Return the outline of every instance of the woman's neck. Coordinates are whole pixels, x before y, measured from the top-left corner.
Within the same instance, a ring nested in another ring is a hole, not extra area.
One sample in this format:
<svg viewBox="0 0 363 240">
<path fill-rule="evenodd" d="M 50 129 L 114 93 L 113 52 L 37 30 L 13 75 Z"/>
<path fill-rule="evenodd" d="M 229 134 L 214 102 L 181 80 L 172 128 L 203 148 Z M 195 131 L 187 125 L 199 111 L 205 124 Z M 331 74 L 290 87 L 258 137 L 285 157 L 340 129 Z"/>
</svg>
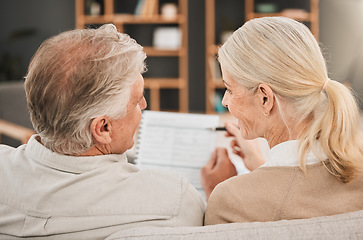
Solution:
<svg viewBox="0 0 363 240">
<path fill-rule="evenodd" d="M 263 137 L 268 141 L 270 148 L 271 148 L 283 142 L 291 140 L 297 140 L 301 134 L 303 130 L 308 125 L 309 119 L 303 120 L 305 121 L 299 122 L 302 120 L 297 119 L 290 114 L 291 111 L 284 112 L 284 120 L 280 113 L 277 111 L 271 116 L 269 126 Z"/>
<path fill-rule="evenodd" d="M 270 148 L 271 148 L 281 143 L 289 140 L 289 134 L 287 128 L 280 122 L 281 123 L 276 123 L 271 125 L 271 128 L 267 131 L 263 137 L 267 140 L 268 143 Z"/>
</svg>

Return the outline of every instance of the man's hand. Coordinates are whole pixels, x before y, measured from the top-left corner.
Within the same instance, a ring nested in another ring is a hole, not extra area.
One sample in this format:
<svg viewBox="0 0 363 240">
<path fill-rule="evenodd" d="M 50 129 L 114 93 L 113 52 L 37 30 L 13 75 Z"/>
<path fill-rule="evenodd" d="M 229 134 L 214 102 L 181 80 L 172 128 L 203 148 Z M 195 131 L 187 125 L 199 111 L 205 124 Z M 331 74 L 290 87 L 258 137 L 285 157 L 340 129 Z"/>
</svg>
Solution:
<svg viewBox="0 0 363 240">
<path fill-rule="evenodd" d="M 227 122 L 225 125 L 227 130 L 226 137 L 235 137 L 231 142 L 231 146 L 233 153 L 241 157 L 244 162 L 245 167 L 249 170 L 252 171 L 256 169 L 265 163 L 265 160 L 262 153 L 257 139 L 252 140 L 248 140 L 244 139 L 241 135 L 240 130 L 237 124 L 232 122 Z"/>
<path fill-rule="evenodd" d="M 208 199 L 215 186 L 221 182 L 233 176 L 237 175 L 236 168 L 230 160 L 228 156 L 227 150 L 224 148 L 216 148 L 212 154 L 210 159 L 207 163 L 201 170 L 201 182 L 208 201 Z"/>
</svg>

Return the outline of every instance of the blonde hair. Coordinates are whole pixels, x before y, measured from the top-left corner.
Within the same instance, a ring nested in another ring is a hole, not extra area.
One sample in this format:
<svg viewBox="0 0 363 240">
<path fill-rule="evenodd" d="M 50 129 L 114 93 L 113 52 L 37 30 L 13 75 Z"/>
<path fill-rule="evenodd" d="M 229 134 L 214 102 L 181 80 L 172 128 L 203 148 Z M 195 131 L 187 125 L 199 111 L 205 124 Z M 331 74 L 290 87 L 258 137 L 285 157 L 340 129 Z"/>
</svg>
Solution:
<svg viewBox="0 0 363 240">
<path fill-rule="evenodd" d="M 118 33 L 115 26 L 110 23 L 97 29 L 80 29 L 64 32 L 47 40 L 42 44 L 33 57 L 29 66 L 25 84 L 29 111 L 34 128 L 41 137 L 43 144 L 53 151 L 63 154 L 74 155 L 84 152 L 93 146 L 92 134 L 90 130 L 90 124 L 93 118 L 100 116 L 107 116 L 114 119 L 124 116 L 131 92 L 131 87 L 136 80 L 138 74 L 145 70 L 145 61 L 146 56 L 141 46 L 136 41 L 125 34 Z"/>
<path fill-rule="evenodd" d="M 324 163 L 328 170 L 343 182 L 348 182 L 353 179 L 356 173 L 362 169 L 362 136 L 359 130 L 359 111 L 357 102 L 350 90 L 337 81 L 329 80 L 325 61 L 318 43 L 307 27 L 303 24 L 291 19 L 283 17 L 265 17 L 251 20 L 247 22 L 233 34 L 219 50 L 219 60 L 224 69 L 233 76 L 237 82 L 251 91 L 255 91 L 260 83 L 268 84 L 277 96 L 281 97 L 291 105 L 295 111 L 295 118 L 308 122 L 307 127 L 298 135 L 300 167 L 306 172 L 305 162 L 308 151 L 312 150 L 323 162 L 323 155 L 319 150 L 321 146 L 329 161 Z M 281 104 L 277 104 L 283 117 Z"/>
</svg>

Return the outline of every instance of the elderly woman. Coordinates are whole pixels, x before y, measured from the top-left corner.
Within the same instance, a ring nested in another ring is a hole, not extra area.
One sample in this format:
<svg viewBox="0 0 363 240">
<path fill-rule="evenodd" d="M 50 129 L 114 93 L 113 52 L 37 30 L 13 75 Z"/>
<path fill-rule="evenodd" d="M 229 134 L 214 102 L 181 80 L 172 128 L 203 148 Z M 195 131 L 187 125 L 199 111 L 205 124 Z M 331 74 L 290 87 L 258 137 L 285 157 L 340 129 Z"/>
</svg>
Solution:
<svg viewBox="0 0 363 240">
<path fill-rule="evenodd" d="M 238 222 L 270 221 L 305 218 L 337 214 L 363 209 L 363 176 L 361 172 L 363 163 L 363 154 L 362 137 L 359 131 L 359 113 L 356 101 L 349 90 L 342 84 L 328 78 L 326 64 L 318 44 L 314 37 L 306 26 L 294 20 L 282 17 L 266 17 L 249 21 L 236 31 L 219 50 L 219 58 L 226 90 L 222 104 L 227 107 L 232 115 L 238 119 L 238 128 L 232 124 L 227 124 L 227 130 L 237 138 L 232 144 L 237 147 L 235 152 L 243 157 L 252 172 L 247 174 L 231 178 L 218 185 L 209 197 L 205 218 L 205 225 Z M 209 164 L 203 169 L 204 185 L 209 192 L 214 188 L 213 181 L 218 182 L 218 177 L 223 169 L 214 169 L 226 164 L 228 157 L 225 151 L 218 150 Z M 260 154 L 247 146 L 240 145 L 259 137 L 267 138 L 270 148 L 270 159 L 264 164 Z"/>
<path fill-rule="evenodd" d="M 0 238 L 12 239 L 19 237 L 46 237 L 60 239 L 103 239 L 120 229 L 145 226 L 187 226 L 202 225 L 205 206 L 204 201 L 195 188 L 184 179 L 169 173 L 152 171 L 143 171 L 128 163 L 124 153 L 134 145 L 133 137 L 141 118 L 141 112 L 146 106 L 144 95 L 144 81 L 141 74 L 145 68 L 144 61 L 146 57 L 141 46 L 127 35 L 118 33 L 115 26 L 108 24 L 96 30 L 88 29 L 64 32 L 45 41 L 38 50 L 31 61 L 25 83 L 28 104 L 33 125 L 38 134 L 33 136 L 28 143 L 16 149 L 6 146 L 0 146 Z"/>
</svg>

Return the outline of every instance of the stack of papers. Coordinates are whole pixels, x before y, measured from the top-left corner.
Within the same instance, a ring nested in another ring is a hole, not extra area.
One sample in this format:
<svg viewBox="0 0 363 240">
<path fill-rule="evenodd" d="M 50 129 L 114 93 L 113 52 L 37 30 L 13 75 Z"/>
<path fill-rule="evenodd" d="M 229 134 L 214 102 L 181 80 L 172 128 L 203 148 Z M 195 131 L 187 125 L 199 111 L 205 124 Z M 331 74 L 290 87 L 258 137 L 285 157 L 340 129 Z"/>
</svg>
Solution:
<svg viewBox="0 0 363 240">
<path fill-rule="evenodd" d="M 215 115 L 174 113 L 150 111 L 144 111 L 139 130 L 135 162 L 140 169 L 162 169 L 175 172 L 183 177 L 188 179 L 193 186 L 204 195 L 200 179 L 200 170 L 210 158 L 211 154 L 215 148 L 216 144 L 216 132 L 212 130 L 216 128 L 219 121 L 219 117 Z"/>
</svg>

